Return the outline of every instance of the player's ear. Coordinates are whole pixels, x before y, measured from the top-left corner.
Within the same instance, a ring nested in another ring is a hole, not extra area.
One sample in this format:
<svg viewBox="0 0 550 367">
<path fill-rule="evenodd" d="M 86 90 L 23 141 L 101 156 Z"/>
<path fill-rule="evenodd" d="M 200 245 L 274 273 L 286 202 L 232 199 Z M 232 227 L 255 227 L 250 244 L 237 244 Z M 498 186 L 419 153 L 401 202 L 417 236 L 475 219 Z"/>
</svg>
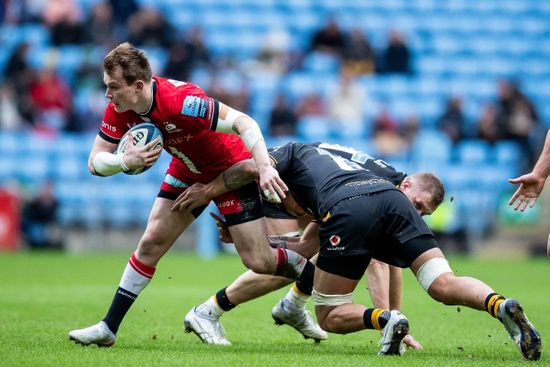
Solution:
<svg viewBox="0 0 550 367">
<path fill-rule="evenodd" d="M 400 185 L 400 188 L 403 189 L 408 189 L 412 186 L 412 182 L 410 176 L 406 176 L 408 177 L 405 177 Z"/>
<path fill-rule="evenodd" d="M 137 93 L 142 94 L 145 86 L 145 84 L 142 80 L 138 80 L 133 84 L 135 85 L 135 89 Z"/>
</svg>

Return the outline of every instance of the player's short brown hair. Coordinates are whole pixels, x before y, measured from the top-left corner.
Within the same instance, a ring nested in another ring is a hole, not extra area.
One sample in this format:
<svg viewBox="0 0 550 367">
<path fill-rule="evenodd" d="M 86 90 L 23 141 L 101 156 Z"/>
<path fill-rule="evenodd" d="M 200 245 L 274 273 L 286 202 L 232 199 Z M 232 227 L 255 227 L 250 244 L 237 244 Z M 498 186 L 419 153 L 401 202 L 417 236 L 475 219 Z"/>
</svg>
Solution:
<svg viewBox="0 0 550 367">
<path fill-rule="evenodd" d="M 425 172 L 417 173 L 413 175 L 415 183 L 418 185 L 420 190 L 430 192 L 432 196 L 431 204 L 435 210 L 443 201 L 445 196 L 445 191 L 444 186 L 440 179 L 435 175 L 431 173 Z"/>
<path fill-rule="evenodd" d="M 136 48 L 127 42 L 125 42 L 120 44 L 108 53 L 104 59 L 103 66 L 105 72 L 111 77 L 118 66 L 121 68 L 123 77 L 127 84 L 131 85 L 137 80 L 150 81 L 152 78 L 152 72 L 150 64 L 144 51 Z"/>
</svg>

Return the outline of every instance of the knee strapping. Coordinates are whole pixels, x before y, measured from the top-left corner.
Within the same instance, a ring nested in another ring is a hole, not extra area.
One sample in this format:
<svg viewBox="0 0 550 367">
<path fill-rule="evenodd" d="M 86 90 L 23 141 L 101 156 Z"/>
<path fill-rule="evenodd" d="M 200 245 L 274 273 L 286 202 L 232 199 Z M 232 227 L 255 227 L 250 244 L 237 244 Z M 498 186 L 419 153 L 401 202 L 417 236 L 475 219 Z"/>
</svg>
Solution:
<svg viewBox="0 0 550 367">
<path fill-rule="evenodd" d="M 329 295 L 317 292 L 314 288 L 311 294 L 311 297 L 315 306 L 337 306 L 345 304 L 351 304 L 352 302 L 353 292 L 347 294 L 335 295 Z"/>
<path fill-rule="evenodd" d="M 450 267 L 448 262 L 445 258 L 439 257 L 434 258 L 430 259 L 423 264 L 418 271 L 416 276 L 423 289 L 427 291 L 433 282 L 441 275 L 445 273 L 454 273 Z"/>
</svg>

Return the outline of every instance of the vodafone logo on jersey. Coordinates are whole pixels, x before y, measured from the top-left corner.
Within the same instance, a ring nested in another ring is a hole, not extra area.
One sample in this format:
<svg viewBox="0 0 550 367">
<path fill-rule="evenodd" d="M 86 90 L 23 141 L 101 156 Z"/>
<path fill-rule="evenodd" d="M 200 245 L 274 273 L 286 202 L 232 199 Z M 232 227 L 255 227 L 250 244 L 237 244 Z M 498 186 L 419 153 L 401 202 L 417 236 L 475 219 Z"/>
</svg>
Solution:
<svg viewBox="0 0 550 367">
<path fill-rule="evenodd" d="M 340 244 L 341 240 L 341 238 L 340 237 L 336 235 L 332 235 L 329 240 L 330 244 L 333 246 L 338 246 Z"/>
</svg>

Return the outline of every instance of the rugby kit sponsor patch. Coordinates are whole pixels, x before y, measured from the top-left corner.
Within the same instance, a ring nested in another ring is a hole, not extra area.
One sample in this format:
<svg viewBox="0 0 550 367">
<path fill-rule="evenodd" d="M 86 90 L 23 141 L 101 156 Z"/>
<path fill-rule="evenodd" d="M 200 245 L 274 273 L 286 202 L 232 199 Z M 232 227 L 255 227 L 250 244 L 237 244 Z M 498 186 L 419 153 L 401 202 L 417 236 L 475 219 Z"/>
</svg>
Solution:
<svg viewBox="0 0 550 367">
<path fill-rule="evenodd" d="M 206 115 L 208 107 L 208 100 L 197 96 L 187 96 L 184 101 L 181 112 L 180 114 L 195 117 L 204 118 Z"/>
</svg>

